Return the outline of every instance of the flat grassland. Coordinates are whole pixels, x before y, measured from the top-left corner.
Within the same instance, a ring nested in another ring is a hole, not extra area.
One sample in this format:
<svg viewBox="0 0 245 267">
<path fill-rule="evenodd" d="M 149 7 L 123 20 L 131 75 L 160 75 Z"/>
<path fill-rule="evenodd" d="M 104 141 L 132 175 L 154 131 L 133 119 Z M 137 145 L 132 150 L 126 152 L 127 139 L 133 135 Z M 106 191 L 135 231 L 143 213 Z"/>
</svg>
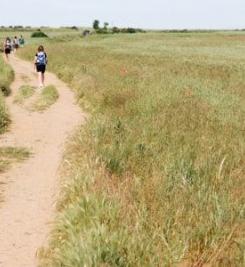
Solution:
<svg viewBox="0 0 245 267">
<path fill-rule="evenodd" d="M 217 32 L 213 33 L 152 33 L 129 35 L 96 35 L 81 39 L 78 35 L 53 37 L 49 40 L 41 40 L 47 50 L 49 58 L 49 68 L 73 88 L 82 107 L 90 112 L 91 116 L 86 126 L 81 128 L 70 142 L 63 164 L 63 186 L 58 207 L 58 215 L 48 248 L 40 250 L 41 266 L 175 266 L 187 262 L 187 266 L 203 266 L 206 262 L 211 266 L 245 266 L 244 252 L 245 246 L 244 209 L 245 139 L 245 34 L 235 32 Z M 20 50 L 19 55 L 32 61 L 36 47 L 32 45 Z"/>
</svg>

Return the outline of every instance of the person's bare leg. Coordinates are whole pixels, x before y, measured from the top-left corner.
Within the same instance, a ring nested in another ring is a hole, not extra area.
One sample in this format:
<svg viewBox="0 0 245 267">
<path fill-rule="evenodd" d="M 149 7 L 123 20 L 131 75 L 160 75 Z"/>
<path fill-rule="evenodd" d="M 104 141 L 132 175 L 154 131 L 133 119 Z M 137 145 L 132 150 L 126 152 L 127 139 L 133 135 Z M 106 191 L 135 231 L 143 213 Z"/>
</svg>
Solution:
<svg viewBox="0 0 245 267">
<path fill-rule="evenodd" d="M 40 72 L 38 72 L 38 77 L 39 87 L 42 87 L 42 73 Z"/>
<path fill-rule="evenodd" d="M 43 72 L 41 77 L 42 81 L 42 86 L 44 86 L 44 81 L 45 79 L 44 74 Z"/>
</svg>

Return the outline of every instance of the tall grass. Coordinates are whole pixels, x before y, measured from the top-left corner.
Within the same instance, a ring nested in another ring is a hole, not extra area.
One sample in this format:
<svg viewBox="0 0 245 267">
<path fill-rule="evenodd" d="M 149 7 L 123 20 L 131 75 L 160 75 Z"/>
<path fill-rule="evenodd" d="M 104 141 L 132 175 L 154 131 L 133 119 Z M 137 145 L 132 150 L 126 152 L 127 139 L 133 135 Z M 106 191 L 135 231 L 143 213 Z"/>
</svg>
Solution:
<svg viewBox="0 0 245 267">
<path fill-rule="evenodd" d="M 97 36 L 81 41 L 58 42 L 53 40 L 47 44 L 50 61 L 50 69 L 75 89 L 80 104 L 88 108 L 93 115 L 87 125 L 80 130 L 71 142 L 64 161 L 64 184 L 58 208 L 59 212 L 48 249 L 40 251 L 42 266 L 172 266 L 187 261 L 189 266 L 201 266 L 208 262 L 211 266 L 241 266 L 245 265 L 244 252 L 245 247 L 244 232 L 244 164 L 245 154 L 244 129 L 245 47 L 243 43 L 244 35 L 214 34 L 151 34 L 128 36 Z M 29 49 L 21 54 L 31 60 L 33 51 Z"/>
<path fill-rule="evenodd" d="M 10 85 L 14 78 L 14 74 L 12 69 L 7 65 L 4 62 L 2 57 L 0 57 L 0 134 L 4 132 L 7 128 L 10 122 L 10 120 L 9 116 L 4 100 L 4 96 L 6 96 L 10 94 Z"/>
<path fill-rule="evenodd" d="M 4 62 L 1 56 L 0 58 L 0 92 L 6 96 L 8 96 L 10 93 L 10 85 L 14 78 L 14 73 L 11 67 Z"/>
<path fill-rule="evenodd" d="M 0 93 L 0 134 L 2 134 L 7 128 L 10 122 L 9 114 L 8 113 L 4 100 L 4 98 L 1 92 Z"/>
</svg>

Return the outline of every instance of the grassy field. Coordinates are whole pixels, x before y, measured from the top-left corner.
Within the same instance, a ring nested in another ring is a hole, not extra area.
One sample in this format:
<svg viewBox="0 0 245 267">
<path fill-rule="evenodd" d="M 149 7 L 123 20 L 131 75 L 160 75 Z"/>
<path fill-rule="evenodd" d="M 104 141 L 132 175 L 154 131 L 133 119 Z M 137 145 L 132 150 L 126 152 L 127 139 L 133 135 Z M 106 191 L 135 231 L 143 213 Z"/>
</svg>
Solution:
<svg viewBox="0 0 245 267">
<path fill-rule="evenodd" d="M 40 41 L 45 41 L 45 39 L 39 38 L 31 38 L 31 34 L 39 29 L 36 28 L 24 29 L 17 30 L 19 29 L 8 29 L 4 28 L 6 29 L 0 29 L 0 48 L 2 48 L 2 45 L 6 37 L 9 37 L 13 39 L 15 36 L 20 37 L 21 34 L 24 38 L 27 45 L 34 44 L 39 44 Z M 49 38 L 70 38 L 79 37 L 82 33 L 83 29 L 81 27 L 77 30 L 75 30 L 67 28 L 59 28 L 55 29 L 44 27 L 43 26 L 40 30 L 46 33 Z"/>
<path fill-rule="evenodd" d="M 211 266 L 245 266 L 245 261 L 244 186 L 245 138 L 245 37 L 244 33 L 226 32 L 215 33 L 153 33 L 130 35 L 108 35 L 94 36 L 84 39 L 77 37 L 62 38 L 58 37 L 44 41 L 49 57 L 49 69 L 74 88 L 79 104 L 92 114 L 88 122 L 70 141 L 63 165 L 63 186 L 58 207 L 58 215 L 48 248 L 40 250 L 41 266 L 70 266 L 75 267 L 90 266 L 176 266 L 187 261 L 187 266 L 202 266 L 207 263 Z M 30 46 L 20 52 L 20 56 L 32 61 L 36 46 Z"/>
</svg>

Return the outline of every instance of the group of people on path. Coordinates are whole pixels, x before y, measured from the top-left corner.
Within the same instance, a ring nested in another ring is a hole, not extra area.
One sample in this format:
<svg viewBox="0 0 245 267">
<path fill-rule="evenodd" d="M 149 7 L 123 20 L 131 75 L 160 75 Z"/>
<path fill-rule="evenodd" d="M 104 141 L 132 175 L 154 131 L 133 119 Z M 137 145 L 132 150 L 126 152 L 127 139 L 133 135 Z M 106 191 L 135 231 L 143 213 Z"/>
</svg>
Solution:
<svg viewBox="0 0 245 267">
<path fill-rule="evenodd" d="M 6 56 L 7 60 L 9 55 L 12 52 L 16 52 L 19 47 L 24 47 L 25 43 L 25 40 L 22 35 L 19 37 L 15 36 L 15 37 L 11 39 L 10 37 L 7 37 L 4 42 L 4 52 Z"/>
<path fill-rule="evenodd" d="M 38 74 L 38 83 L 39 88 L 45 87 L 44 86 L 44 82 L 45 76 L 44 76 L 46 69 L 46 68 L 48 61 L 47 53 L 45 51 L 43 46 L 41 44 L 38 48 L 34 58 L 34 68 L 35 70 Z M 23 47 L 25 43 L 25 41 L 22 35 L 21 36 L 20 38 L 14 37 L 12 41 L 9 37 L 6 38 L 3 46 L 5 55 L 7 60 L 9 59 L 9 54 L 16 52 L 19 47 Z"/>
</svg>

